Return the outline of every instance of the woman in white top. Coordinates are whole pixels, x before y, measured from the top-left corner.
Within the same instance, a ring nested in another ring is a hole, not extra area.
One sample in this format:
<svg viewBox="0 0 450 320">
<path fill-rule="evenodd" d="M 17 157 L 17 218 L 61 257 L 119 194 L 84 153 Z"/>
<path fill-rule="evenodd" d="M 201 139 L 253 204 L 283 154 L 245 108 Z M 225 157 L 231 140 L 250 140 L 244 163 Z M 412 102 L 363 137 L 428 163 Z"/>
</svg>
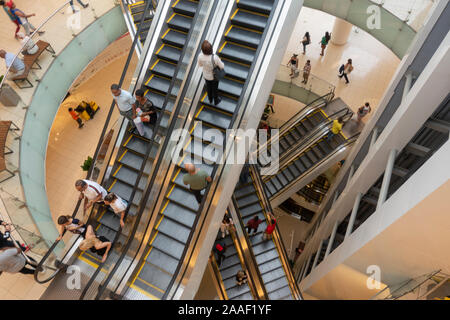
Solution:
<svg viewBox="0 0 450 320">
<path fill-rule="evenodd" d="M 114 213 L 120 215 L 120 224 L 123 229 L 124 227 L 124 221 L 125 213 L 127 206 L 127 202 L 120 198 L 120 197 L 113 193 L 109 193 L 104 199 L 105 206 L 106 205 L 108 205 L 113 209 Z"/>
<path fill-rule="evenodd" d="M 222 70 L 226 67 L 218 56 L 213 54 L 213 49 L 211 44 L 206 39 L 203 43 L 201 48 L 202 52 L 199 56 L 198 61 L 198 66 L 203 68 L 203 76 L 204 76 L 207 88 L 207 92 L 208 98 L 210 103 L 219 104 L 221 100 L 218 95 L 218 88 L 219 82 L 214 76 L 214 66 L 218 67 Z"/>
<path fill-rule="evenodd" d="M 361 122 L 362 118 L 366 116 L 367 114 L 371 112 L 371 108 L 369 103 L 367 101 L 364 106 L 361 106 L 358 110 L 357 114 L 358 122 Z"/>
<path fill-rule="evenodd" d="M 38 47 L 32 39 L 21 32 L 20 31 L 17 35 L 20 40 L 22 45 L 25 45 L 22 51 L 23 54 L 26 55 L 32 55 L 38 52 L 39 48 Z"/>
</svg>

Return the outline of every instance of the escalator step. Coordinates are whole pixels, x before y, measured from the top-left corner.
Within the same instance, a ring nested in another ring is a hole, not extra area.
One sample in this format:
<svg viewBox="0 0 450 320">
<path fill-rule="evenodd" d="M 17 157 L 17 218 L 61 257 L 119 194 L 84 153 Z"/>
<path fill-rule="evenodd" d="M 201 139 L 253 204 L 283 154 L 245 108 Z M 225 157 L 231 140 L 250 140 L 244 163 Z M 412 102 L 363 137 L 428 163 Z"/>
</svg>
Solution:
<svg viewBox="0 0 450 320">
<path fill-rule="evenodd" d="M 223 111 L 227 113 L 233 114 L 236 109 L 237 105 L 237 100 L 231 98 L 223 95 L 220 96 L 221 100 L 222 99 L 218 105 L 214 105 L 214 103 L 209 101 L 208 97 L 205 95 L 203 99 L 201 100 L 203 104 L 214 107 L 215 108 Z"/>
<path fill-rule="evenodd" d="M 254 48 L 257 48 L 261 40 L 261 35 L 262 34 L 246 30 L 236 26 L 232 26 L 225 35 L 225 39 L 233 42 Z"/>
<path fill-rule="evenodd" d="M 279 300 L 283 297 L 287 296 L 287 295 L 291 294 L 290 288 L 288 285 L 284 287 L 275 291 L 271 292 L 268 293 L 270 301 L 271 300 Z"/>
<path fill-rule="evenodd" d="M 230 42 L 226 42 L 221 50 L 219 50 L 219 55 L 224 58 L 232 59 L 249 65 L 252 63 L 255 57 L 256 52 L 254 49 L 243 46 L 242 45 L 234 44 Z"/>
<path fill-rule="evenodd" d="M 181 54 L 181 49 L 167 44 L 163 44 L 157 52 L 156 54 L 158 58 L 162 59 L 176 63 L 180 60 Z"/>
<path fill-rule="evenodd" d="M 290 171 L 291 174 L 294 178 L 298 178 L 301 174 L 297 167 L 296 167 L 294 163 L 292 163 L 286 168 Z"/>
<path fill-rule="evenodd" d="M 166 94 L 163 94 L 159 92 L 151 91 L 149 90 L 146 95 L 146 98 L 152 102 L 155 107 L 156 108 L 160 110 L 161 110 L 164 105 Z M 166 112 L 172 112 L 174 103 L 174 100 L 169 98 L 166 108 Z"/>
<path fill-rule="evenodd" d="M 172 78 L 175 72 L 176 66 L 175 64 L 166 62 L 162 60 L 157 60 L 156 64 L 151 68 L 152 72 L 155 74 L 163 76 L 163 77 Z"/>
<path fill-rule="evenodd" d="M 232 24 L 259 31 L 264 31 L 268 20 L 268 16 L 257 14 L 241 9 L 237 9 L 234 14 L 231 20 Z"/>
<path fill-rule="evenodd" d="M 260 204 L 261 203 L 255 203 L 255 204 L 248 207 L 243 208 L 239 208 L 242 218 L 251 217 L 252 217 L 256 214 L 262 212 L 262 208 Z"/>
<path fill-rule="evenodd" d="M 126 150 L 119 159 L 118 162 L 125 165 L 138 171 L 140 171 L 141 166 L 144 159 L 143 157 L 134 153 L 130 151 Z"/>
<path fill-rule="evenodd" d="M 258 241 L 263 239 L 253 239 L 252 237 L 252 250 L 255 256 L 263 253 L 268 251 L 276 249 L 275 246 L 275 244 L 271 241 Z"/>
<path fill-rule="evenodd" d="M 132 18 L 134 23 L 137 25 L 141 22 L 143 17 L 144 17 L 143 21 L 146 22 L 149 20 L 151 21 L 153 17 L 153 14 L 151 10 L 150 10 L 145 14 L 145 18 L 144 16 L 144 12 L 143 11 L 135 14 L 133 14 Z"/>
<path fill-rule="evenodd" d="M 118 180 L 117 179 L 111 189 L 107 191 L 112 192 L 118 195 L 123 199 L 128 202 L 130 202 L 130 200 L 133 189 L 134 188 L 129 185 L 125 184 Z M 132 203 L 138 205 L 142 197 L 142 193 L 143 192 L 138 189 L 137 189 L 133 198 L 133 199 Z"/>
<path fill-rule="evenodd" d="M 294 128 L 301 136 L 302 137 L 303 137 L 307 134 L 307 130 L 306 129 L 300 121 Z"/>
<path fill-rule="evenodd" d="M 239 199 L 237 201 L 239 208 L 243 208 L 247 206 L 251 205 L 255 203 L 259 203 L 259 199 L 256 193 L 255 193 Z"/>
<path fill-rule="evenodd" d="M 139 173 L 138 171 L 124 166 L 123 166 L 119 168 L 121 169 L 116 170 L 112 176 L 115 178 L 125 182 L 128 182 L 134 185 L 138 177 Z"/>
<path fill-rule="evenodd" d="M 207 163 L 215 163 L 223 153 L 220 148 L 210 145 L 203 144 L 201 141 L 192 140 L 184 151 L 184 153 L 188 153 L 192 158 L 203 161 Z"/>
<path fill-rule="evenodd" d="M 240 264 L 239 264 L 237 264 L 233 266 L 228 268 L 223 268 L 225 269 L 221 270 L 220 271 L 222 278 L 223 279 L 231 279 L 235 280 L 236 272 L 243 268 L 242 267 Z M 217 258 L 217 256 L 214 257 Z M 226 260 L 225 258 L 224 262 Z"/>
<path fill-rule="evenodd" d="M 265 287 L 267 292 L 272 292 L 282 288 L 288 285 L 288 282 L 283 272 L 283 276 L 275 280 L 268 282 L 265 281 Z"/>
<path fill-rule="evenodd" d="M 309 159 L 309 158 L 304 155 L 299 158 L 303 164 L 305 168 L 309 169 L 312 165 L 312 164 Z"/>
<path fill-rule="evenodd" d="M 259 12 L 265 14 L 270 14 L 271 11 L 273 7 L 274 1 L 275 0 L 257 0 L 259 1 L 251 0 L 240 0 L 238 3 L 238 7 L 252 11 Z"/>
<path fill-rule="evenodd" d="M 275 187 L 276 191 L 275 193 L 276 193 L 283 188 L 283 186 L 279 180 L 278 180 L 276 176 L 273 176 L 270 181 L 271 181 L 272 185 Z"/>
<path fill-rule="evenodd" d="M 279 172 L 276 176 L 276 177 L 280 182 L 283 188 L 284 187 L 289 183 L 287 178 L 284 174 L 282 170 L 281 172 Z"/>
<path fill-rule="evenodd" d="M 301 173 L 305 172 L 307 169 L 303 163 L 300 159 L 298 159 L 293 162 L 293 163 L 300 172 Z"/>
<path fill-rule="evenodd" d="M 282 172 L 282 173 L 287 179 L 289 183 L 296 178 L 292 175 L 292 173 L 287 169 L 290 167 L 285 168 Z M 294 166 L 292 163 L 290 166 Z"/>
<path fill-rule="evenodd" d="M 328 143 L 324 140 L 323 140 L 319 142 L 318 145 L 321 149 L 323 152 L 324 153 L 328 155 L 329 154 L 333 151 L 332 150 Z"/>
<path fill-rule="evenodd" d="M 131 13 L 131 15 L 135 15 L 136 14 L 141 13 L 145 10 L 146 4 L 144 3 L 140 4 L 137 4 L 129 5 L 129 9 Z"/>
<path fill-rule="evenodd" d="M 145 262 L 137 278 L 135 284 L 143 289 L 151 284 L 153 286 L 163 291 L 166 290 L 173 276 L 169 274 L 158 268 L 150 263 Z M 142 288 L 142 284 L 144 287 Z"/>
<path fill-rule="evenodd" d="M 156 75 L 152 75 L 147 81 L 145 85 L 149 88 L 158 92 L 165 94 L 167 93 L 170 87 L 170 83 L 171 83 L 170 79 L 161 77 Z"/>
<path fill-rule="evenodd" d="M 318 145 L 314 146 L 311 150 L 314 155 L 320 160 L 324 158 L 325 156 Z"/>
<path fill-rule="evenodd" d="M 158 233 L 155 239 L 152 244 L 152 246 L 178 260 L 181 258 L 184 249 L 184 245 L 181 243 L 172 239 L 172 238 L 168 237 L 161 233 Z"/>
<path fill-rule="evenodd" d="M 279 141 L 279 144 L 281 148 L 281 154 L 283 154 L 288 148 L 289 150 L 290 145 L 288 141 L 285 137 L 284 135 Z"/>
<path fill-rule="evenodd" d="M 238 256 L 237 255 L 233 255 L 229 257 L 227 257 L 225 258 L 222 263 L 220 267 L 220 270 L 223 270 L 229 268 L 233 266 L 238 265 L 240 266 L 240 261 Z"/>
<path fill-rule="evenodd" d="M 231 77 L 229 78 L 237 79 L 243 81 L 247 79 L 250 67 L 250 65 L 245 65 L 233 62 L 228 60 L 224 60 L 225 70 L 226 76 Z"/>
<path fill-rule="evenodd" d="M 238 199 L 244 196 L 246 196 L 253 193 L 256 193 L 256 190 L 252 183 L 249 185 L 239 189 L 234 192 L 234 196 Z"/>
<path fill-rule="evenodd" d="M 201 128 L 201 130 L 197 130 L 200 126 L 197 125 L 192 133 L 192 135 L 196 141 L 202 141 L 213 145 L 217 147 L 219 147 L 223 146 L 224 140 L 223 134 L 221 130 L 215 127 L 209 125 L 205 122 L 203 122 Z M 213 132 L 209 130 L 216 130 L 217 134 L 210 134 Z"/>
<path fill-rule="evenodd" d="M 232 116 L 221 112 L 217 111 L 205 106 L 197 117 L 197 120 L 205 122 L 217 128 L 225 130 L 229 128 L 231 122 Z"/>
<path fill-rule="evenodd" d="M 174 202 L 170 201 L 165 208 L 162 213 L 166 216 L 188 227 L 192 227 L 194 223 L 196 216 L 195 212 L 188 210 L 185 208 L 178 205 Z"/>
<path fill-rule="evenodd" d="M 266 274 L 268 274 L 266 277 L 266 281 L 270 281 L 271 279 L 275 279 L 281 277 L 284 273 L 282 270 L 282 266 L 278 258 L 273 260 L 272 260 L 262 264 L 258 264 L 258 267 L 262 276 Z M 269 273 L 274 272 L 271 274 Z"/>
<path fill-rule="evenodd" d="M 120 227 L 120 217 L 112 212 L 108 210 L 101 216 L 101 217 L 99 221 L 102 225 L 104 225 L 113 230 L 118 231 Z M 114 239 L 110 239 L 111 241 Z"/>
<path fill-rule="evenodd" d="M 164 217 L 159 225 L 156 229 L 157 230 L 165 234 L 166 235 L 171 237 L 182 243 L 186 243 L 189 236 L 191 230 L 180 224 L 179 224 L 167 217 Z"/>
<path fill-rule="evenodd" d="M 155 247 L 152 247 L 150 254 L 147 256 L 146 261 L 171 274 L 175 273 L 177 266 L 179 261 L 161 251 Z"/>
<path fill-rule="evenodd" d="M 135 152 L 144 156 L 146 156 L 145 155 L 149 146 L 149 142 L 135 135 L 131 135 L 129 139 L 125 144 L 124 147 Z"/>
<path fill-rule="evenodd" d="M 223 78 L 219 83 L 219 87 L 218 88 L 220 92 L 225 92 L 223 93 L 229 94 L 238 98 L 242 94 L 243 84 L 240 83 L 227 78 Z"/>
<path fill-rule="evenodd" d="M 166 24 L 172 29 L 178 30 L 187 33 L 191 27 L 192 19 L 191 17 L 183 16 L 184 15 L 174 13 L 169 19 Z"/>
<path fill-rule="evenodd" d="M 312 150 L 313 149 L 311 149 L 306 152 L 305 151 L 305 156 L 309 158 L 307 159 L 310 159 L 313 165 L 316 164 L 319 160 L 315 154 Z M 312 147 L 315 148 L 315 147 L 316 146 Z"/>
<path fill-rule="evenodd" d="M 186 15 L 192 17 L 194 17 L 195 14 L 197 9 L 198 3 L 192 1 L 186 0 L 182 0 L 177 2 L 174 6 L 172 6 L 174 12 Z"/>
<path fill-rule="evenodd" d="M 310 132 L 314 127 L 308 119 L 309 118 L 303 118 L 305 119 L 301 121 L 302 125 L 306 128 L 307 132 Z"/>
<path fill-rule="evenodd" d="M 182 48 L 185 44 L 187 36 L 186 34 L 172 29 L 168 29 L 168 32 L 163 36 L 162 41 L 163 43 L 175 46 L 176 47 Z"/>
<path fill-rule="evenodd" d="M 193 193 L 185 189 L 180 188 L 176 186 L 175 186 L 168 198 L 172 201 L 176 202 L 177 204 L 187 208 L 195 212 L 198 210 L 198 202 L 197 202 Z"/>
<path fill-rule="evenodd" d="M 298 132 L 297 130 L 293 129 L 289 131 L 290 136 L 291 135 L 295 142 L 296 142 L 300 141 L 302 137 Z"/>
<path fill-rule="evenodd" d="M 256 262 L 257 260 L 258 265 L 261 265 L 272 260 L 277 259 L 278 259 L 278 254 L 277 250 L 271 250 L 269 251 L 255 256 Z"/>
<path fill-rule="evenodd" d="M 285 136 L 284 134 L 284 138 L 289 145 L 290 146 L 291 146 L 296 143 L 296 141 L 294 137 L 288 132 Z"/>
</svg>

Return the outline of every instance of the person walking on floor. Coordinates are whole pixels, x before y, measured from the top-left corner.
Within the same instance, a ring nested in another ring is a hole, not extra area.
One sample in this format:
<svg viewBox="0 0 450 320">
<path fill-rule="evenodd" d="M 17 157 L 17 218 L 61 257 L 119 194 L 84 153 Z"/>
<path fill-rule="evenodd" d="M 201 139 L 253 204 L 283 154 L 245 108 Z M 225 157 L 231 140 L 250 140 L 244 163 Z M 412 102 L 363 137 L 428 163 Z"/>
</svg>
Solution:
<svg viewBox="0 0 450 320">
<path fill-rule="evenodd" d="M 321 44 L 321 48 L 322 50 L 320 55 L 323 56 L 324 56 L 324 52 L 331 38 L 331 34 L 328 32 L 326 32 L 324 36 L 322 38 L 320 44 Z"/>
<path fill-rule="evenodd" d="M 344 124 L 343 117 L 339 117 L 338 119 L 333 121 L 333 123 L 332 127 L 329 132 L 326 141 L 329 142 L 330 142 L 334 136 L 339 134 L 342 130 L 343 124 Z"/>
<path fill-rule="evenodd" d="M 5 12 L 8 16 L 11 21 L 16 25 L 15 37 L 17 38 L 17 35 L 20 30 L 20 27 L 21 25 L 17 16 L 13 15 L 10 10 L 10 6 L 12 5 L 12 1 L 11 1 L 7 3 L 6 1 L 2 0 L 0 0 L 0 4 L 3 8 Z"/>
<path fill-rule="evenodd" d="M 218 94 L 219 79 L 215 75 L 214 68 L 219 68 L 220 70 L 224 70 L 225 66 L 219 57 L 213 53 L 213 48 L 211 43 L 205 40 L 201 47 L 201 52 L 198 58 L 198 66 L 202 68 L 203 72 L 203 76 L 205 80 L 207 89 L 207 94 L 210 105 L 214 102 L 215 106 L 220 103 L 221 99 Z"/>
<path fill-rule="evenodd" d="M 133 110 L 134 123 L 138 131 L 141 136 L 145 136 L 145 130 L 144 123 L 148 123 L 151 125 L 155 125 L 157 120 L 157 111 L 153 104 L 145 95 L 145 91 L 143 89 L 139 89 L 135 91 L 136 101 L 132 106 Z"/>
<path fill-rule="evenodd" d="M 71 0 L 70 3 L 69 3 L 73 11 L 73 13 L 76 13 L 77 11 L 74 6 L 74 4 L 73 0 Z M 84 8 L 86 8 L 90 5 L 88 4 L 84 4 L 81 0 L 77 0 L 77 2 Z"/>
<path fill-rule="evenodd" d="M 34 32 L 36 29 L 28 20 L 29 17 L 31 17 L 35 16 L 35 13 L 30 14 L 26 14 L 22 11 L 21 10 L 16 8 L 16 6 L 13 2 L 10 7 L 11 13 L 18 18 L 19 22 L 24 28 L 27 36 L 30 36 L 32 32 Z M 40 35 L 44 34 L 44 31 L 38 31 L 39 36 Z"/>
<path fill-rule="evenodd" d="M 357 120 L 359 124 L 365 116 L 369 113 L 371 112 L 371 108 L 369 102 L 366 102 L 365 105 L 360 107 L 357 112 Z"/>
<path fill-rule="evenodd" d="M 302 41 L 303 49 L 303 53 L 305 56 L 306 52 L 306 46 L 310 44 L 311 42 L 311 40 L 309 32 L 306 32 L 304 36 Z"/>
<path fill-rule="evenodd" d="M 248 235 L 252 234 L 250 232 L 257 233 L 258 227 L 263 221 L 264 220 L 259 219 L 258 215 L 255 215 L 254 217 L 247 222 L 246 227 Z"/>
<path fill-rule="evenodd" d="M 74 111 L 73 108 L 68 108 L 68 110 L 73 119 L 78 123 L 78 127 L 81 128 L 85 125 L 84 124 L 80 118 L 77 112 Z"/>
<path fill-rule="evenodd" d="M 217 263 L 219 267 L 220 267 L 223 261 L 226 257 L 225 256 L 226 249 L 227 249 L 226 245 L 223 241 L 219 241 L 214 247 L 214 251 L 217 255 Z"/>
<path fill-rule="evenodd" d="M 309 77 L 311 70 L 311 63 L 308 59 L 303 69 L 303 79 L 302 83 L 304 83 L 306 85 L 309 78 Z"/>
<path fill-rule="evenodd" d="M 264 241 L 272 239 L 271 238 L 276 226 L 276 220 L 272 213 L 270 212 L 268 212 L 269 222 L 263 234 L 263 239 Z"/>
<path fill-rule="evenodd" d="M 6 51 L 1 49 L 0 52 L 0 57 L 4 59 L 5 59 L 6 69 L 10 68 L 7 77 L 7 79 L 11 80 L 16 77 L 22 75 L 25 71 L 25 65 L 22 59 L 18 58 L 20 57 L 15 58 L 15 54 L 7 52 Z"/>
<path fill-rule="evenodd" d="M 88 209 L 95 203 L 103 203 L 104 199 L 108 192 L 101 186 L 97 182 L 89 180 L 77 180 L 75 184 L 75 188 L 80 192 L 79 200 L 85 199 L 83 210 L 83 214 L 85 215 L 87 209 Z"/>
<path fill-rule="evenodd" d="M 341 66 L 340 71 L 341 75 L 340 73 L 339 78 L 340 78 L 344 77 L 346 81 L 346 85 L 347 84 L 349 83 L 348 76 L 353 70 L 354 69 L 352 63 L 352 59 L 348 59 L 348 60 L 346 64 Z"/>
<path fill-rule="evenodd" d="M 298 68 L 299 63 L 298 59 L 298 55 L 294 53 L 287 64 L 288 68 L 290 65 L 291 70 L 290 77 L 293 78 L 297 76 L 298 76 L 299 71 Z"/>
<path fill-rule="evenodd" d="M 195 164 L 187 163 L 185 165 L 185 169 L 187 172 L 183 177 L 183 183 L 190 186 L 190 189 L 199 204 L 201 203 L 203 197 L 201 191 L 206 188 L 208 183 L 212 182 L 212 178 L 210 177 L 206 171 L 197 169 L 194 165 Z"/>
<path fill-rule="evenodd" d="M 134 122 L 133 106 L 136 102 L 136 100 L 131 93 L 125 90 L 121 89 L 118 84 L 112 84 L 110 89 L 119 110 L 120 114 L 129 120 L 133 131 L 136 129 Z"/>
</svg>

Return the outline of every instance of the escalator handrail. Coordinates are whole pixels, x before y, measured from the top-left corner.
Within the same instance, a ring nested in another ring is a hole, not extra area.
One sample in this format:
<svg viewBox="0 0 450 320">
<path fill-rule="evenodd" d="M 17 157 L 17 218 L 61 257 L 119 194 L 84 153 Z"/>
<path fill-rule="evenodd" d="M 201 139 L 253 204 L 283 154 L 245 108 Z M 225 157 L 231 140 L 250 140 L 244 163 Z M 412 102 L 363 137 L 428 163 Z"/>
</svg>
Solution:
<svg viewBox="0 0 450 320">
<path fill-rule="evenodd" d="M 338 117 L 341 113 L 345 113 L 341 116 L 344 117 L 344 124 L 353 117 L 354 113 L 347 107 L 342 109 L 327 117 L 328 118 L 317 126 L 309 133 L 303 138 L 292 145 L 287 149 L 283 151 L 283 153 L 279 159 L 279 168 L 281 169 L 285 167 L 290 161 L 285 159 L 292 159 L 293 155 L 293 151 L 295 154 L 299 154 L 305 145 L 307 146 L 311 139 L 312 139 L 318 134 L 326 128 L 328 128 L 332 126 L 334 119 Z"/>
<path fill-rule="evenodd" d="M 138 223 L 145 209 L 152 188 L 148 187 L 139 205 L 139 209 L 134 227 L 130 234 L 129 240 L 125 246 L 123 251 L 117 262 L 99 290 L 96 299 L 100 298 L 107 287 L 114 273 L 118 268 L 120 264 L 126 256 L 126 252 L 131 245 L 131 241 L 134 237 L 138 227 Z M 152 168 L 152 172 L 150 176 L 148 186 L 152 186 L 155 182 L 159 173 L 159 169 L 163 161 L 162 155 L 164 155 L 171 140 L 166 138 L 160 148 L 159 156 L 156 163 Z M 164 107 L 166 109 L 169 97 L 178 73 L 180 67 L 187 50 L 187 44 L 192 35 L 193 28 L 190 28 L 185 45 L 183 48 L 179 61 L 170 85 L 168 93 L 165 98 Z M 168 127 L 167 132 L 172 132 L 175 127 L 177 119 L 183 105 L 183 99 L 180 97 L 184 97 L 184 96 L 188 87 L 186 84 L 178 94 L 178 103 L 173 114 L 172 120 Z M 186 79 L 191 79 L 195 70 L 196 63 L 194 61 L 189 68 Z M 201 39 L 205 39 L 209 24 L 206 24 Z M 133 260 L 135 260 L 140 248 L 143 244 L 144 237 L 142 238 Z M 191 24 L 191 26 L 195 24 L 198 18 L 198 9 Z M 113 292 L 117 291 L 118 287 L 123 280 L 127 272 L 125 272 L 124 275 Z M 206 0 L 200 0 L 198 7 L 199 9 Z M 158 210 L 153 210 L 152 215 L 156 213 L 157 215 Z M 215 8 L 217 2 L 215 2 L 213 8 Z M 132 266 L 130 264 L 127 269 L 127 270 Z M 162 115 L 158 120 L 162 120 Z M 155 135 L 157 130 L 153 130 Z M 151 216 L 148 221 L 151 222 Z M 184 83 L 189 83 L 189 80 Z M 150 227 L 148 223 L 147 228 Z"/>
<path fill-rule="evenodd" d="M 137 191 L 140 181 L 143 175 L 146 164 L 153 146 L 152 142 L 159 126 L 162 118 L 160 115 L 154 128 L 150 142 L 147 144 L 147 148 L 144 160 L 141 165 L 137 179 L 129 199 L 128 204 L 125 210 L 124 219 L 125 220 L 132 205 L 133 200 Z M 79 299 L 83 300 L 87 292 L 92 284 L 95 280 L 98 274 L 102 269 L 105 262 L 100 262 L 97 268 L 94 272 L 85 286 L 81 294 Z M 112 242 L 113 246 L 117 242 L 122 232 L 122 228 L 119 224 L 119 229 L 116 234 Z M 148 11 L 152 2 L 148 1 L 144 10 L 144 16 Z M 143 26 L 144 19 L 139 24 L 137 31 L 138 35 L 139 34 Z M 135 45 L 140 37 L 135 37 L 133 41 L 132 49 L 134 49 Z M 161 111 L 164 112 L 165 108 Z M 138 219 L 134 222 L 137 223 Z M 122 74 L 125 75 L 125 72 Z M 164 108 L 166 107 L 164 104 Z"/>
<path fill-rule="evenodd" d="M 314 100 L 303 108 L 280 127 L 278 133 L 272 137 L 265 143 L 259 147 L 260 152 L 268 148 L 272 143 L 272 139 L 283 137 L 282 136 L 299 122 L 316 110 L 323 107 L 323 103 L 328 104 L 332 100 L 334 96 L 334 92 L 330 92 Z M 321 101 L 322 103 L 317 103 Z"/>
<path fill-rule="evenodd" d="M 286 188 L 304 177 L 307 174 L 314 170 L 338 152 L 355 142 L 360 134 L 360 132 L 355 134 L 349 138 L 347 138 L 345 142 L 342 143 L 333 150 L 332 152 L 316 163 L 304 172 L 299 176 L 290 182 L 276 193 L 272 196 L 272 198 Z"/>
<path fill-rule="evenodd" d="M 94 169 L 96 160 L 98 156 L 100 149 L 105 137 L 106 131 L 109 125 L 116 101 L 113 99 L 101 134 L 93 157 L 93 162 L 86 175 L 86 179 L 90 178 Z M 55 240 L 55 241 L 40 261 L 38 265 L 34 274 L 34 278 L 36 282 L 40 283 L 44 283 L 50 281 L 56 276 L 60 269 L 59 269 L 49 278 L 44 281 L 37 280 L 38 274 L 41 269 L 42 271 L 42 266 L 44 263 L 52 253 L 58 244 L 60 240 Z M 131 61 L 135 48 L 137 41 L 137 37 L 135 37 L 129 51 L 127 59 L 119 81 L 119 85 L 120 87 L 123 83 Z M 79 199 L 76 204 L 75 208 L 71 216 L 73 219 L 76 215 L 82 202 L 83 201 Z M 92 207 L 86 224 L 87 226 L 89 222 L 93 211 Z M 65 229 L 62 234 L 62 238 L 65 235 L 66 231 Z M 71 248 L 69 248 L 64 256 L 63 260 Z M 141 24 L 139 24 L 139 28 L 141 28 Z"/>
<path fill-rule="evenodd" d="M 213 192 L 211 191 L 213 183 L 209 184 L 205 191 L 205 195 L 199 208 L 198 212 L 208 212 L 212 205 L 210 200 L 207 208 L 205 209 L 206 201 L 212 199 L 219 186 L 217 182 L 220 181 L 224 173 L 225 166 L 221 165 L 221 171 L 217 179 L 213 179 L 216 183 Z M 237 103 L 237 108 L 234 112 L 230 122 L 229 127 L 235 126 L 235 123 L 242 107 L 241 104 L 250 82 L 248 77 L 245 82 L 240 96 Z M 268 18 L 265 30 L 261 36 L 261 42 L 256 51 L 255 57 L 258 57 L 261 51 L 263 40 L 266 39 L 269 27 L 272 22 L 275 10 L 272 10 Z M 201 215 L 197 215 L 195 224 L 196 228 L 193 229 L 189 236 L 187 241 L 192 240 L 194 229 L 202 230 L 206 222 L 206 214 L 203 214 L 203 220 L 201 226 L 197 226 L 197 220 Z M 194 252 L 193 249 L 188 259 L 184 259 L 188 249 L 187 245 L 184 250 L 180 261 L 186 260 L 185 265 L 188 266 Z M 185 267 L 180 279 L 174 292 L 176 292 L 181 284 L 186 274 L 188 268 Z M 215 177 L 216 173 L 219 169 L 219 165 L 215 165 L 210 177 Z M 166 297 L 175 280 L 173 276 L 164 297 Z M 253 74 L 256 67 L 256 63 L 252 63 L 248 74 Z M 199 232 L 193 244 L 189 245 L 193 248 L 196 247 L 199 241 Z M 242 125 L 243 117 L 243 112 L 242 114 L 236 127 L 240 127 Z M 274 0 L 273 8 L 277 8 L 280 0 Z M 179 264 L 175 274 L 179 272 L 179 268 L 182 264 Z M 245 102 L 248 106 L 249 101 Z M 225 37 L 222 35 L 222 41 Z M 254 81 L 252 85 L 256 85 Z M 226 146 L 226 143 L 222 144 Z"/>
<path fill-rule="evenodd" d="M 286 249 L 277 223 L 275 225 L 275 239 L 277 247 L 281 250 L 279 259 L 283 261 L 282 265 L 285 266 L 285 272 L 287 277 L 288 283 L 296 299 L 300 299 L 303 300 L 303 298 L 294 276 L 292 269 L 290 265 Z M 253 164 L 250 165 L 251 170 L 255 177 L 255 185 L 260 195 L 262 201 L 264 212 L 271 212 L 273 215 L 273 209 L 268 199 L 262 178 L 259 173 L 257 166 Z"/>
</svg>

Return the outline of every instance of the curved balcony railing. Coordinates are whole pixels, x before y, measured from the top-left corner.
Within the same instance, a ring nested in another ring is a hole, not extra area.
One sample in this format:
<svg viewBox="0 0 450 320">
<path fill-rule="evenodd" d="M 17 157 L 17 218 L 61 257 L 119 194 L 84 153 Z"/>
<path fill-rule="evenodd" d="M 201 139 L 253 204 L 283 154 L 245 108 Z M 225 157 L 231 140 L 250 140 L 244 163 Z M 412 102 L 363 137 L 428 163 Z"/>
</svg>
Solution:
<svg viewBox="0 0 450 320">
<path fill-rule="evenodd" d="M 101 16 L 113 9 L 118 3 L 113 0 L 101 0 L 91 1 L 88 8 L 82 9 L 75 4 L 76 13 L 74 14 L 69 0 L 67 0 L 57 8 L 50 10 L 51 14 L 45 19 L 29 37 L 28 41 L 21 44 L 20 49 L 13 53 L 14 57 L 13 62 L 20 58 L 27 66 L 27 81 L 15 81 L 9 79 L 13 74 L 12 65 L 0 73 L 4 76 L 0 79 L 0 96 L 14 94 L 17 104 L 14 109 L 15 121 L 19 129 L 9 136 L 7 142 L 8 147 L 14 152 L 6 157 L 6 166 L 16 174 L 10 179 L 0 184 L 0 209 L 5 220 L 12 224 L 16 240 L 30 246 L 31 250 L 28 254 L 39 260 L 48 251 L 49 247 L 54 240 L 53 234 L 42 234 L 36 222 L 54 224 L 49 218 L 49 212 L 47 198 L 39 199 L 33 204 L 27 202 L 23 186 L 33 179 L 23 172 L 21 164 L 21 149 L 34 147 L 29 141 L 23 141 L 22 136 L 28 109 L 35 96 L 35 91 L 56 57 L 67 48 L 74 38 L 80 34 Z M 22 53 L 30 42 L 36 43 L 42 52 L 36 60 L 31 56 Z M 54 252 L 62 251 L 64 244 L 70 239 L 64 237 Z M 45 159 L 46 149 L 35 150 L 41 158 Z M 80 40 L 79 45 L 89 45 L 88 40 L 84 41 Z M 2 120 L 7 120 L 7 114 L 0 113 Z M 49 259 L 56 261 L 58 257 L 53 254 Z M 41 182 L 45 185 L 45 173 L 41 178 Z M 23 83 L 27 83 L 29 88 L 23 88 Z M 33 137 L 37 139 L 47 139 L 47 137 Z M 43 45 L 47 46 L 45 51 Z M 40 35 L 41 31 L 46 32 Z"/>
</svg>

